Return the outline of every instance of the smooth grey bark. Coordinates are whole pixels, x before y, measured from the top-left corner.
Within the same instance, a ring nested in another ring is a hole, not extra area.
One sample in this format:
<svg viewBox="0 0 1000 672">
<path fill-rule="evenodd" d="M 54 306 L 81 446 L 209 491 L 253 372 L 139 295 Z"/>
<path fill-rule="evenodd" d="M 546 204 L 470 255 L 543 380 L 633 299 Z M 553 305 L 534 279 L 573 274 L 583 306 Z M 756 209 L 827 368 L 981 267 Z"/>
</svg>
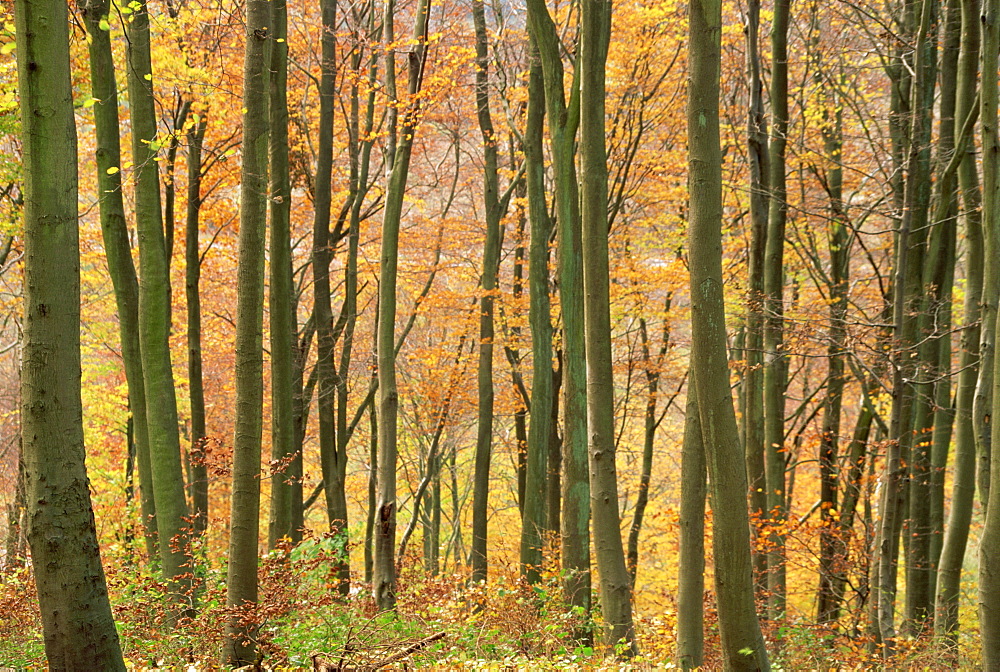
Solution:
<svg viewBox="0 0 1000 672">
<path fill-rule="evenodd" d="M 189 605 L 190 578 L 186 540 L 188 531 L 176 398 L 169 342 L 171 323 L 169 268 L 162 218 L 157 156 L 160 146 L 157 136 L 155 103 L 150 52 L 149 14 L 145 0 L 139 0 L 127 24 L 128 42 L 128 87 L 132 132 L 132 157 L 135 168 L 135 211 L 139 249 L 139 338 L 144 380 L 154 495 L 162 573 L 170 582 L 174 600 L 180 605 Z"/>
<path fill-rule="evenodd" d="M 49 670 L 126 670 L 110 606 L 100 555 L 86 469 L 81 393 L 80 312 L 77 146 L 71 79 L 67 4 L 59 0 L 16 0 L 15 9 L 18 84 L 24 176 L 24 310 L 20 386 L 20 417 L 30 548 Z"/>
<path fill-rule="evenodd" d="M 692 311 L 692 370 L 698 398 L 698 409 L 709 476 L 714 514 L 713 552 L 715 563 L 715 584 L 724 668 L 739 670 L 770 670 L 768 657 L 755 611 L 748 511 L 746 503 L 747 477 L 730 388 L 722 272 L 722 156 L 719 131 L 719 105 L 722 15 L 720 0 L 695 0 L 689 4 L 689 29 L 688 152 L 690 217 L 688 241 Z"/>
<path fill-rule="evenodd" d="M 956 144 L 964 141 L 958 136 L 964 120 L 957 118 L 958 69 L 961 33 L 961 15 L 960 0 L 947 0 L 942 21 L 941 36 L 940 80 L 942 84 L 939 99 L 940 119 L 935 161 L 936 176 L 933 197 L 932 228 L 923 280 L 928 306 L 923 317 L 925 324 L 923 331 L 933 337 L 925 343 L 928 349 L 933 396 L 923 416 L 929 418 L 930 431 L 924 430 L 925 439 L 931 441 L 930 457 L 927 576 L 924 603 L 920 605 L 928 628 L 933 628 L 938 563 L 942 547 L 945 519 L 945 473 L 950 451 L 956 410 L 952 402 L 952 364 L 953 294 L 955 275 L 959 204 L 957 168 L 962 156 L 956 153 Z M 929 423 L 925 420 L 914 425 L 918 430 Z"/>
<path fill-rule="evenodd" d="M 421 87 L 425 65 L 430 5 L 428 0 L 419 0 L 414 20 L 413 38 L 415 43 L 408 53 L 408 102 L 394 153 L 391 172 L 386 190 L 382 229 L 382 243 L 379 290 L 378 355 L 379 411 L 379 449 L 377 475 L 378 504 L 375 525 L 372 592 L 376 605 L 381 610 L 395 609 L 396 573 L 394 558 L 396 523 L 396 484 L 398 392 L 396 381 L 395 327 L 399 229 L 413 143 L 420 119 L 420 100 L 416 95 Z M 386 3 L 384 34 L 387 45 L 391 45 L 393 37 L 389 25 L 395 17 L 393 0 Z M 386 74 L 395 70 L 395 50 L 391 46 L 386 48 Z"/>
<path fill-rule="evenodd" d="M 116 307 L 118 312 L 122 353 L 133 425 L 133 433 L 140 480 L 140 508 L 148 558 L 154 560 L 158 552 L 152 472 L 146 412 L 146 401 L 139 341 L 139 286 L 132 255 L 122 193 L 120 127 L 117 91 L 110 31 L 101 29 L 101 22 L 107 20 L 111 4 L 106 0 L 88 0 L 80 3 L 90 39 L 88 44 L 92 90 L 95 132 L 97 144 L 95 152 L 102 233 L 109 271 L 115 291 Z"/>
<path fill-rule="evenodd" d="M 238 244 L 235 378 L 236 400 L 226 603 L 230 613 L 226 624 L 222 652 L 223 663 L 235 667 L 256 663 L 255 619 L 253 614 L 258 598 L 258 553 L 263 401 L 263 351 L 264 255 L 268 197 L 269 103 L 268 98 L 272 16 L 270 0 L 248 0 L 244 68 L 243 103 L 243 132 L 240 203 L 240 228 Z"/>
</svg>

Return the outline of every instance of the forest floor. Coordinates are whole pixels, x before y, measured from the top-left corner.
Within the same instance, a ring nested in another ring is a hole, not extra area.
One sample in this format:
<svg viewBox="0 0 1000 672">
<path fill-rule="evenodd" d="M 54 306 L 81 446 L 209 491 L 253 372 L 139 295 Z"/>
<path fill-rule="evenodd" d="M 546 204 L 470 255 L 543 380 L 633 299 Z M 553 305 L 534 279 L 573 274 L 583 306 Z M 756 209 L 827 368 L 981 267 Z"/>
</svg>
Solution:
<svg viewBox="0 0 1000 672">
<path fill-rule="evenodd" d="M 599 608 L 591 621 L 561 602 L 557 574 L 548 574 L 541 585 L 527 588 L 517 578 L 516 567 L 494 567 L 489 584 L 470 588 L 461 574 L 429 576 L 418 566 L 404 570 L 400 580 L 396 612 L 377 613 L 362 583 L 355 585 L 347 596 L 340 595 L 330 570 L 330 558 L 321 542 L 312 540 L 286 553 L 270 554 L 261 564 L 260 606 L 247 616 L 253 624 L 261 669 L 488 669 L 645 670 L 674 668 L 676 615 L 668 609 L 656 614 L 636 613 L 636 629 L 640 658 L 616 663 L 613 647 L 574 641 L 572 633 L 588 628 L 600 632 Z M 226 610 L 222 568 L 203 571 L 195 616 L 175 620 L 162 584 L 141 567 L 110 570 L 108 583 L 126 661 L 131 669 L 208 670 L 216 667 Z M 774 670 L 882 668 L 865 636 L 788 621 L 781 626 L 765 625 Z M 0 667 L 45 669 L 41 626 L 30 571 L 24 567 L 0 574 Z M 933 638 L 901 638 L 895 668 L 926 669 L 979 668 L 976 623 L 965 629 L 954 655 Z M 705 669 L 720 669 L 718 629 L 712 597 L 706 592 Z"/>
</svg>

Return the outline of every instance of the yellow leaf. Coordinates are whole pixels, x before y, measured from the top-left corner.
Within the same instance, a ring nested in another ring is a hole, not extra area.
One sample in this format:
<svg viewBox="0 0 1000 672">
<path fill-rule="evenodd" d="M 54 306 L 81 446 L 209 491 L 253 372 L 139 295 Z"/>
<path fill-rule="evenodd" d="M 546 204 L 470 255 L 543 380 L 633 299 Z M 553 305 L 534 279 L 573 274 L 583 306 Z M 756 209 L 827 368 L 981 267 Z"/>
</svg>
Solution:
<svg viewBox="0 0 1000 672">
<path fill-rule="evenodd" d="M 115 166 L 114 166 L 107 168 L 106 173 L 109 175 L 113 175 L 119 172 L 119 168 Z"/>
</svg>

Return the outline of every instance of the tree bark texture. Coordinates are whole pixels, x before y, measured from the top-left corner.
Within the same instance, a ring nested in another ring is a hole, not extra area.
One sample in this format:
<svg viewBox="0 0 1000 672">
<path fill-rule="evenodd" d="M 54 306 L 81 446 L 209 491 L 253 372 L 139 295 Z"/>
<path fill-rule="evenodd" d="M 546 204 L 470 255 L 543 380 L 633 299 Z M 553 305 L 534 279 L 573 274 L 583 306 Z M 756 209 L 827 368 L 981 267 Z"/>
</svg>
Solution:
<svg viewBox="0 0 1000 672">
<path fill-rule="evenodd" d="M 48 664 L 50 670 L 125 670 L 102 567 L 86 469 L 81 392 L 80 313 L 80 271 L 78 217 L 77 141 L 71 85 L 67 5 L 59 0 L 18 0 L 15 4 L 18 85 L 22 128 L 24 183 L 24 308 L 21 372 L 21 435 L 28 515 L 28 533 Z"/>
</svg>

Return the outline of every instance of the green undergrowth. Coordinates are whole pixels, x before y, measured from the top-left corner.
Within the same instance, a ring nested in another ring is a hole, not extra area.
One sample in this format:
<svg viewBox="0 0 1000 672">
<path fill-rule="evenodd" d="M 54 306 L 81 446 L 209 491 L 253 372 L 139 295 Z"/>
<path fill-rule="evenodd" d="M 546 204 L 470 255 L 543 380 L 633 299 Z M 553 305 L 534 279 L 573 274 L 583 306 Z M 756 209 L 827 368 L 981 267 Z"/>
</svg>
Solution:
<svg viewBox="0 0 1000 672">
<path fill-rule="evenodd" d="M 637 614 L 636 629 L 642 656 L 627 663 L 615 662 L 613 647 L 573 640 L 573 633 L 600 632 L 601 620 L 591 621 L 561 600 L 558 573 L 546 573 L 542 584 L 530 588 L 520 583 L 516 566 L 493 565 L 489 583 L 470 587 L 462 574 L 427 575 L 419 565 L 402 568 L 396 612 L 377 613 L 363 583 L 356 583 L 346 597 L 339 593 L 333 568 L 337 550 L 330 539 L 313 538 L 294 548 L 271 553 L 260 563 L 260 604 L 245 616 L 256 643 L 261 669 L 313 669 L 315 661 L 360 669 L 365 667 L 506 670 L 673 669 L 676 617 L 669 608 L 659 614 Z M 225 606 L 225 569 L 198 562 L 196 608 L 181 618 L 163 584 L 144 567 L 113 563 L 107 580 L 124 653 L 130 669 L 213 669 L 218 660 L 224 623 L 232 614 Z M 880 662 L 858 630 L 846 634 L 792 621 L 766 629 L 774 670 L 876 668 Z M 45 669 L 41 627 L 30 571 L 23 567 L 0 574 L 0 668 Z M 978 660 L 974 619 L 965 617 L 957 654 L 950 656 L 940 644 L 928 638 L 901 639 L 898 664 L 908 668 L 938 669 L 975 666 Z M 706 669 L 721 668 L 717 622 L 711 600 L 706 601 Z"/>
</svg>

